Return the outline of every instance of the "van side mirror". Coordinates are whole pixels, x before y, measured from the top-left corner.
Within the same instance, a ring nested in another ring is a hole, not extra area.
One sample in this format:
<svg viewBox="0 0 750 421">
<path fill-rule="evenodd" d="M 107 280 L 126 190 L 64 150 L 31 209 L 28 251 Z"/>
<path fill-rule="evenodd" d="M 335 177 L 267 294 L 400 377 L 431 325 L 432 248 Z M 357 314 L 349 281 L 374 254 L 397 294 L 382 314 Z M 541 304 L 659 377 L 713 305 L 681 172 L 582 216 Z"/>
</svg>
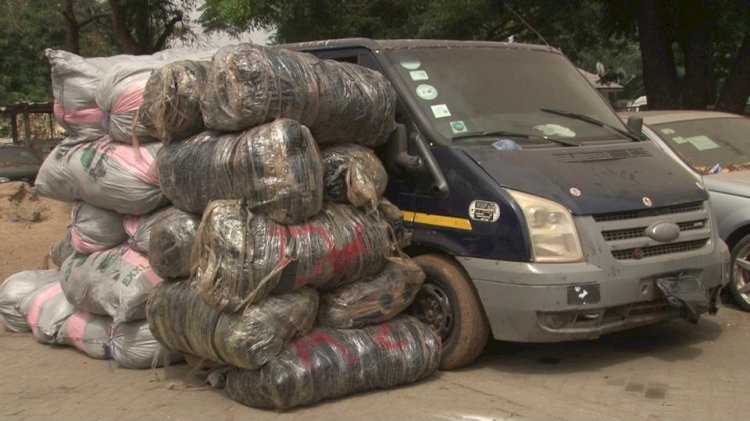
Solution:
<svg viewBox="0 0 750 421">
<path fill-rule="evenodd" d="M 449 192 L 448 185 L 429 147 L 423 138 L 417 132 L 409 138 L 406 128 L 403 124 L 398 124 L 385 147 L 385 157 L 384 164 L 391 174 L 398 174 L 407 173 L 419 177 L 428 176 L 431 180 L 429 190 L 431 194 L 439 198 L 445 198 Z M 413 145 L 418 155 L 410 155 L 408 151 L 409 142 Z"/>
<path fill-rule="evenodd" d="M 643 119 L 642 117 L 634 116 L 629 116 L 626 124 L 632 131 L 640 136 L 642 135 L 643 123 Z"/>
</svg>

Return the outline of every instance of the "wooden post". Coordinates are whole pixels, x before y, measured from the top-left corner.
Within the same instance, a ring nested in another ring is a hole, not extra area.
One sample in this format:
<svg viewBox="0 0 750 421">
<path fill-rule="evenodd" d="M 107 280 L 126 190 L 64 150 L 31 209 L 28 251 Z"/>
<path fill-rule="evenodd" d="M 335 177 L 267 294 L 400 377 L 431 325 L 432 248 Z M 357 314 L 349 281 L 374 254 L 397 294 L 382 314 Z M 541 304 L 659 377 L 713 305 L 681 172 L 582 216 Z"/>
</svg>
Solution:
<svg viewBox="0 0 750 421">
<path fill-rule="evenodd" d="M 30 147 L 31 143 L 31 131 L 30 116 L 28 110 L 28 104 L 24 104 L 23 110 L 24 136 L 24 140 L 25 146 Z"/>
<path fill-rule="evenodd" d="M 18 124 L 17 121 L 17 114 L 15 111 L 11 111 L 10 116 L 11 122 L 12 134 L 13 144 L 18 144 L 19 142 Z"/>
</svg>

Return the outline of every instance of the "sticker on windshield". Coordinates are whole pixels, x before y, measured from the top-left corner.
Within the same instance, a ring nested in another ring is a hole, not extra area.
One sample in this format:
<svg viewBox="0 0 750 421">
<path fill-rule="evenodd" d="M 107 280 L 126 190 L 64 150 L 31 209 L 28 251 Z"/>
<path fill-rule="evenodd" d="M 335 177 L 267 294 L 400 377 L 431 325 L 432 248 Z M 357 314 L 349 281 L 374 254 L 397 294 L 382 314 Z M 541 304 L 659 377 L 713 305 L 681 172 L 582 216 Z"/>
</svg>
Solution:
<svg viewBox="0 0 750 421">
<path fill-rule="evenodd" d="M 413 81 L 419 81 L 428 80 L 429 78 L 427 72 L 423 70 L 416 70 L 414 71 L 410 71 L 409 73 Z"/>
<path fill-rule="evenodd" d="M 668 128 L 665 128 L 660 130 L 662 134 L 668 135 L 673 134 L 676 132 L 672 129 Z"/>
<path fill-rule="evenodd" d="M 576 136 L 576 133 L 572 130 L 566 127 L 557 124 L 553 124 L 549 123 L 549 124 L 538 125 L 531 128 L 534 130 L 542 132 L 544 136 L 561 137 L 566 137 L 571 138 Z"/>
<path fill-rule="evenodd" d="M 421 99 L 426 100 L 434 100 L 438 95 L 437 89 L 434 86 L 426 84 L 419 84 L 416 89 L 416 93 Z"/>
<path fill-rule="evenodd" d="M 470 203 L 469 210 L 469 215 L 472 220 L 483 222 L 497 222 L 500 216 L 500 208 L 497 203 L 483 200 L 475 200 Z"/>
<path fill-rule="evenodd" d="M 400 65 L 406 69 L 410 70 L 414 70 L 418 69 L 421 65 L 421 61 L 414 59 L 405 59 L 400 62 Z"/>
<path fill-rule="evenodd" d="M 689 142 L 696 148 L 700 151 L 712 149 L 716 149 L 720 146 L 706 136 L 700 135 L 702 136 L 696 136 L 685 139 Z"/>
<path fill-rule="evenodd" d="M 677 137 L 672 138 L 673 141 L 678 144 L 682 144 L 687 142 L 687 138 L 686 140 L 684 137 L 679 136 Z"/>
<path fill-rule="evenodd" d="M 457 121 L 451 121 L 450 124 L 451 129 L 454 134 L 465 133 L 469 130 L 468 129 L 464 122 L 465 121 L 459 120 Z"/>
<path fill-rule="evenodd" d="M 435 118 L 442 118 L 451 116 L 451 114 L 446 104 L 437 104 L 439 105 L 435 105 L 431 106 L 431 109 Z"/>
</svg>

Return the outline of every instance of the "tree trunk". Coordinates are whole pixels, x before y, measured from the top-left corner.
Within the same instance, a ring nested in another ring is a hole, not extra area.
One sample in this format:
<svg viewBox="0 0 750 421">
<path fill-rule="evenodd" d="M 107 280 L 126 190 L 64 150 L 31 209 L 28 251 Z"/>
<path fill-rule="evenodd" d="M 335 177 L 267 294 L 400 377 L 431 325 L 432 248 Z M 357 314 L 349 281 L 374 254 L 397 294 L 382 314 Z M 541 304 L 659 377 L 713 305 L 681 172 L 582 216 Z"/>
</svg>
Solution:
<svg viewBox="0 0 750 421">
<path fill-rule="evenodd" d="M 713 66 L 713 57 L 712 38 L 707 20 L 700 20 L 690 28 L 683 46 L 685 57 L 685 76 L 683 80 L 682 103 L 683 108 L 705 110 L 712 99 L 712 81 L 714 77 Z"/>
<path fill-rule="evenodd" d="M 129 54 L 139 54 L 143 52 L 139 50 L 139 46 L 126 26 L 125 21 L 125 12 L 119 0 L 109 0 L 110 10 L 111 10 L 112 26 L 113 32 L 124 53 Z"/>
<path fill-rule="evenodd" d="M 742 114 L 749 96 L 750 96 L 750 32 L 746 32 L 741 47 L 738 52 L 732 69 L 725 81 L 722 91 L 716 104 L 715 109 L 733 113 Z"/>
<path fill-rule="evenodd" d="M 79 41 L 80 35 L 80 26 L 76 18 L 74 8 L 74 0 L 62 0 L 60 4 L 61 10 L 66 22 L 65 31 L 65 48 L 66 50 L 75 54 L 79 54 L 80 50 L 80 45 Z"/>
<path fill-rule="evenodd" d="M 655 0 L 642 0 L 638 7 L 638 29 L 643 68 L 643 78 L 649 109 L 673 109 L 680 108 L 680 86 L 671 46 L 672 42 L 664 17 L 657 9 Z"/>
</svg>

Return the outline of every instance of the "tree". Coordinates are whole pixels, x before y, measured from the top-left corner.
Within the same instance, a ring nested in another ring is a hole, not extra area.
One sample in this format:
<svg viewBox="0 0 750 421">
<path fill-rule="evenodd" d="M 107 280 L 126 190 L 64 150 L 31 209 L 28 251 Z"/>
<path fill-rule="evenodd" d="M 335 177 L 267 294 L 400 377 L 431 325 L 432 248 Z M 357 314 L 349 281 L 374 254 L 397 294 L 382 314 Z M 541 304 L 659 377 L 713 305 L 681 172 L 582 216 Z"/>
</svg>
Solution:
<svg viewBox="0 0 750 421">
<path fill-rule="evenodd" d="M 679 108 L 702 109 L 712 106 L 720 110 L 741 113 L 750 94 L 750 0 L 690 0 L 674 1 L 652 0 L 627 0 L 608 3 L 610 20 L 617 23 L 616 30 L 625 37 L 637 38 L 642 56 L 644 83 L 650 109 L 668 109 Z"/>
<path fill-rule="evenodd" d="M 195 4 L 195 0 L 108 0 L 111 22 L 111 31 L 125 54 L 151 54 L 165 48 L 169 40 L 173 38 L 190 39 L 193 35 L 189 25 L 188 14 Z"/>
</svg>

